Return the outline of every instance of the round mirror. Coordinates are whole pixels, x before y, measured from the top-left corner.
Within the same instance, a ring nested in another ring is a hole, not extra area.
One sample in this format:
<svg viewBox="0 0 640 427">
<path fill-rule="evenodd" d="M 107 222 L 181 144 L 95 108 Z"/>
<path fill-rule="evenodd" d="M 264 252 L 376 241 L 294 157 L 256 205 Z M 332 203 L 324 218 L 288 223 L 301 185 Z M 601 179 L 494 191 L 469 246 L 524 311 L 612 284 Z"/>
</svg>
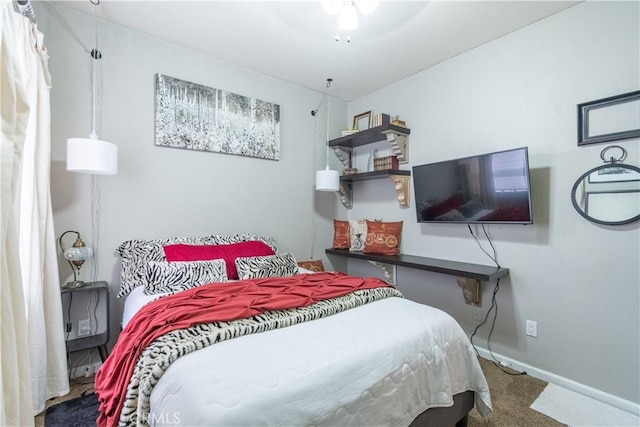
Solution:
<svg viewBox="0 0 640 427">
<path fill-rule="evenodd" d="M 593 222 L 605 225 L 619 225 L 631 223 L 640 219 L 640 168 L 623 164 L 610 163 L 592 169 L 581 176 L 574 184 L 571 195 L 573 205 L 579 214 Z"/>
</svg>

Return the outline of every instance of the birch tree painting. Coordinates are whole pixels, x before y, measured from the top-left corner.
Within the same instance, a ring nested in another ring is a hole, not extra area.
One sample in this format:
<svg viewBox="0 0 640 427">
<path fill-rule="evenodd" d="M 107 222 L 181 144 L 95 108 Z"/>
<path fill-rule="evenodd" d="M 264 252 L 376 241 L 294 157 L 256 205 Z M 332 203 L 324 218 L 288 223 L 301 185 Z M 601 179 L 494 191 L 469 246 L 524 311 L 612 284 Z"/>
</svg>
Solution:
<svg viewBox="0 0 640 427">
<path fill-rule="evenodd" d="M 239 155 L 274 160 L 278 160 L 280 153 L 280 109 L 279 105 L 162 75 L 156 73 L 155 145 L 162 146 Z"/>
</svg>

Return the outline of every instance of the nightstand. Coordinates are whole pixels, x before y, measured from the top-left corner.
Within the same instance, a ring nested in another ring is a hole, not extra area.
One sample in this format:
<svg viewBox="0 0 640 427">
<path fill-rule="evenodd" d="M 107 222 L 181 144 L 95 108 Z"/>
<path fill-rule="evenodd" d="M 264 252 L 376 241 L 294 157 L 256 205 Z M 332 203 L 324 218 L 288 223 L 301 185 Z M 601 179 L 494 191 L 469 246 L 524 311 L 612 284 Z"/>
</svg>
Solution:
<svg viewBox="0 0 640 427">
<path fill-rule="evenodd" d="M 88 349 L 97 348 L 103 363 L 108 355 L 106 344 L 109 340 L 109 287 L 107 281 L 98 281 L 96 282 L 89 282 L 84 286 L 76 288 L 62 288 L 61 291 L 66 348 L 68 353 Z"/>
</svg>

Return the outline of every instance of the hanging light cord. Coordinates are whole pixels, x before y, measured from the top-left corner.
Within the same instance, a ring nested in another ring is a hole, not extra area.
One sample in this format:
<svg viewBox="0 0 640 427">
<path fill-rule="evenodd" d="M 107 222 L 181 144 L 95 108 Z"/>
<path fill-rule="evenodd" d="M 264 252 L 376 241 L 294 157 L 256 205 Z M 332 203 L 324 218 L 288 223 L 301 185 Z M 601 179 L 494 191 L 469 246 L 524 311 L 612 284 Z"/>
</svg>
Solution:
<svg viewBox="0 0 640 427">
<path fill-rule="evenodd" d="M 326 138 L 326 169 L 329 170 L 329 138 L 330 110 L 329 91 L 333 79 L 328 77 L 326 85 L 327 88 L 326 93 L 327 115 Z"/>
<path fill-rule="evenodd" d="M 90 53 L 92 60 L 92 130 L 90 136 L 93 139 L 98 139 L 97 128 L 98 130 L 98 113 L 100 105 L 101 93 L 101 85 L 100 64 L 97 62 L 101 59 L 102 55 L 99 49 L 98 34 L 98 22 L 96 12 L 96 7 L 100 4 L 100 0 L 88 0 L 93 4 L 94 26 L 94 47 Z M 91 174 L 91 222 L 92 240 L 94 243 L 94 253 L 91 271 L 91 280 L 95 283 L 98 279 L 99 272 L 98 261 L 98 251 L 100 235 L 100 200 L 101 180 L 99 175 Z"/>
<path fill-rule="evenodd" d="M 100 199 L 101 179 L 99 175 L 91 174 L 91 230 L 94 254 L 93 255 L 91 267 L 91 281 L 94 282 L 98 281 L 99 270 L 98 265 L 99 252 L 100 228 Z"/>
<path fill-rule="evenodd" d="M 314 171 L 317 166 L 317 154 L 318 126 L 318 118 L 317 116 L 319 109 L 326 100 L 326 95 L 324 100 L 323 98 L 314 110 L 311 110 L 310 114 L 314 117 L 314 128 L 313 151 L 313 158 L 312 160 Z M 312 224 L 311 222 L 312 230 L 312 235 L 310 251 L 310 259 L 314 259 L 315 235 L 316 231 L 315 222 L 315 201 L 316 203 L 315 190 L 311 200 Z"/>
<path fill-rule="evenodd" d="M 99 49 L 98 38 L 98 24 L 96 12 L 96 7 L 99 3 L 99 0 L 90 0 L 93 5 L 94 25 L 94 46 L 96 47 L 91 50 L 90 54 L 93 59 L 92 64 L 92 130 L 90 136 L 93 139 L 98 139 L 97 129 L 98 115 L 100 100 L 100 81 L 101 83 L 100 74 L 100 68 L 98 62 L 101 59 L 102 55 Z"/>
<path fill-rule="evenodd" d="M 315 238 L 316 231 L 315 218 L 315 203 L 316 199 L 315 195 L 315 191 L 312 191 L 311 207 L 312 219 L 311 228 L 312 226 L 312 234 L 310 252 L 310 260 L 313 260 L 314 256 Z M 319 107 L 311 111 L 312 116 L 314 117 L 314 131 L 313 162 L 313 166 L 315 171 L 316 163 L 316 154 L 317 129 L 317 112 Z"/>
</svg>

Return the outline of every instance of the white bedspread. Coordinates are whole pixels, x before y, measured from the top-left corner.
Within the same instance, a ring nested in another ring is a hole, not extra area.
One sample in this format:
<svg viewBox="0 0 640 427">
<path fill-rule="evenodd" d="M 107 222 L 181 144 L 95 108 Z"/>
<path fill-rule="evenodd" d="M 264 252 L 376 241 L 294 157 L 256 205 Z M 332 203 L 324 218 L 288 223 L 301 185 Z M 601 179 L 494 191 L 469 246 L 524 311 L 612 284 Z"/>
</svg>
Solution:
<svg viewBox="0 0 640 427">
<path fill-rule="evenodd" d="M 175 361 L 162 376 L 151 395 L 150 425 L 219 425 L 232 426 L 267 425 L 407 425 L 420 413 L 430 407 L 445 407 L 453 405 L 452 395 L 468 390 L 476 391 L 476 408 L 484 415 L 491 411 L 489 389 L 469 340 L 455 320 L 440 310 L 400 298 L 389 298 L 321 319 L 277 330 L 246 336 L 223 342 L 201 349 Z"/>
</svg>

